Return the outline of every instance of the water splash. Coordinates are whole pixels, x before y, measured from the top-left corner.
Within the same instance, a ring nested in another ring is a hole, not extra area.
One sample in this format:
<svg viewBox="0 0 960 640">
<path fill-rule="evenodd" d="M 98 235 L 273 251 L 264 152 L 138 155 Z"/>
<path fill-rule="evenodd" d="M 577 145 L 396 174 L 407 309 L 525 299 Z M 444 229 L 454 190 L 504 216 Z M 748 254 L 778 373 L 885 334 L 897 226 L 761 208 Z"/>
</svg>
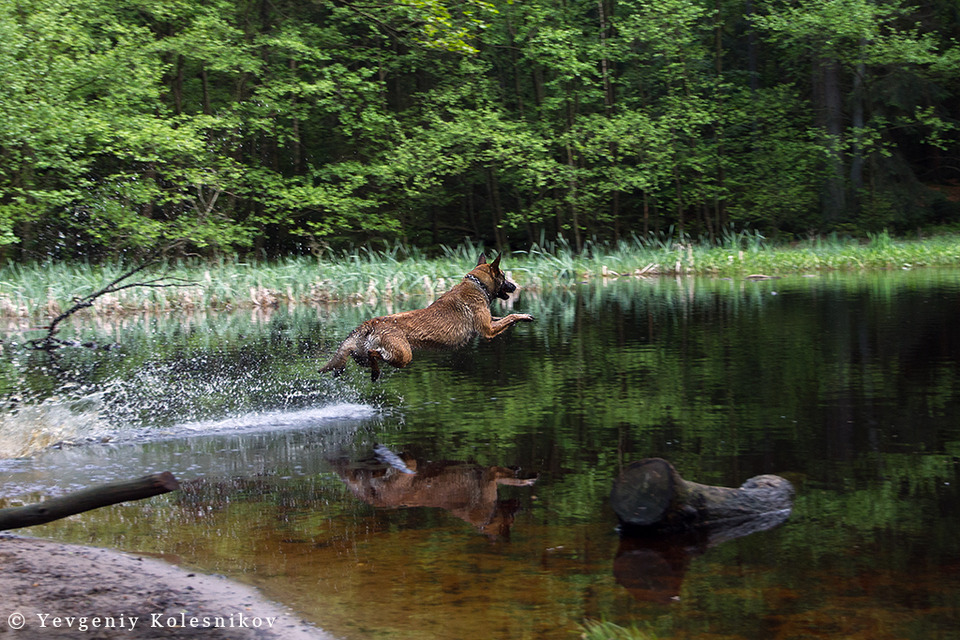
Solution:
<svg viewBox="0 0 960 640">
<path fill-rule="evenodd" d="M 293 410 L 256 411 L 212 419 L 190 420 L 176 423 L 164 428 L 135 422 L 118 423 L 108 409 L 112 400 L 102 391 L 74 399 L 50 398 L 38 404 L 21 406 L 13 413 L 0 413 L 0 460 L 26 458 L 46 449 L 97 443 L 120 443 L 222 433 L 244 433 L 290 429 L 312 428 L 329 422 L 366 420 L 374 416 L 378 410 L 370 404 L 337 402 L 323 406 Z"/>
<path fill-rule="evenodd" d="M 66 445 L 99 442 L 143 441 L 177 432 L 187 438 L 209 432 L 308 428 L 312 422 L 325 429 L 324 421 L 337 418 L 364 420 L 390 401 L 345 382 L 319 377 L 314 346 L 307 337 L 316 321 L 315 313 L 303 317 L 279 316 L 268 322 L 249 322 L 239 315 L 218 315 L 215 322 L 197 322 L 195 318 L 176 317 L 167 322 L 143 317 L 128 327 L 81 327 L 96 342 L 115 342 L 125 346 L 114 350 L 65 349 L 53 354 L 27 352 L 15 349 L 0 350 L 0 398 L 7 397 L 9 404 L 0 408 L 0 460 L 28 457 L 59 443 Z"/>
<path fill-rule="evenodd" d="M 263 412 L 207 421 L 185 423 L 170 429 L 146 429 L 121 431 L 107 443 L 94 446 L 67 446 L 45 449 L 25 458 L 0 460 L 0 507 L 36 502 L 44 496 L 58 496 L 90 486 L 130 478 L 134 475 L 170 471 L 182 482 L 204 477 L 212 481 L 218 479 L 260 477 L 286 478 L 327 472 L 327 457 L 352 442 L 358 429 L 378 419 L 378 411 L 370 405 L 344 403 L 302 410 Z"/>
<path fill-rule="evenodd" d="M 227 432 L 241 433 L 255 431 L 267 431 L 314 426 L 318 423 L 337 420 L 347 420 L 351 421 L 364 420 L 374 416 L 377 411 L 372 405 L 349 403 L 344 403 L 315 408 L 293 411 L 279 411 L 257 412 L 216 420 L 207 420 L 177 425 L 174 429 L 165 431 L 181 434 L 185 433 L 200 433 L 207 434 Z"/>
<path fill-rule="evenodd" d="M 293 376 L 279 376 L 256 363 L 240 366 L 224 362 L 218 362 L 202 356 L 183 360 L 147 364 L 128 378 L 112 380 L 105 388 L 104 417 L 115 425 L 129 428 L 170 427 L 192 422 L 204 422 L 234 416 L 275 411 L 290 411 L 332 404 L 358 403 L 358 396 L 346 389 L 335 389 L 324 381 Z"/>
<path fill-rule="evenodd" d="M 95 407 L 99 406 L 102 394 L 96 393 L 83 398 L 52 397 L 35 404 L 23 404 L 10 413 L 0 413 L 0 459 L 22 458 L 62 442 L 89 442 L 109 437 L 110 429 L 101 419 Z"/>
<path fill-rule="evenodd" d="M 57 395 L 40 400 L 25 395 L 8 411 L 0 411 L 0 460 L 31 456 L 54 445 L 69 445 L 111 441 L 144 440 L 176 434 L 191 435 L 224 431 L 249 431 L 292 428 L 331 419 L 363 420 L 374 414 L 377 408 L 359 397 L 359 393 L 347 386 L 286 372 L 279 374 L 260 362 L 248 363 L 244 366 L 205 356 L 160 362 L 147 362 L 135 369 L 94 382 L 63 384 L 57 390 Z"/>
</svg>

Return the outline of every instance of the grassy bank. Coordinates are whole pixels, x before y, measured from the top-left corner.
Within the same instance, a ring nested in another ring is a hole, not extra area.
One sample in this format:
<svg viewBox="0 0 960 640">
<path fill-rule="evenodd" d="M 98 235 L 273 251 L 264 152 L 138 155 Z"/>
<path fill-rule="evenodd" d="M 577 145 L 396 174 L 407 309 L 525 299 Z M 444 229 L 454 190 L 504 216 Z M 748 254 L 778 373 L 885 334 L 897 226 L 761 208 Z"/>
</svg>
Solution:
<svg viewBox="0 0 960 640">
<path fill-rule="evenodd" d="M 304 303 L 372 302 L 416 296 L 436 296 L 452 286 L 473 266 L 482 248 L 466 243 L 429 258 L 419 250 L 398 248 L 381 252 L 363 250 L 313 257 L 295 257 L 267 263 L 234 259 L 211 262 L 185 260 L 161 265 L 137 277 L 142 281 L 164 275 L 173 287 L 132 287 L 97 299 L 93 310 L 100 314 L 185 309 L 229 309 Z M 732 234 L 720 246 L 635 239 L 614 245 L 589 245 L 579 254 L 562 245 L 544 246 L 504 256 L 503 267 L 524 288 L 541 290 L 572 285 L 585 279 L 671 275 L 738 277 L 761 274 L 773 276 L 834 270 L 872 270 L 914 268 L 932 266 L 960 266 L 960 236 L 940 236 L 922 240 L 896 240 L 883 233 L 865 240 L 819 239 L 787 246 L 772 246 L 756 235 Z M 95 292 L 129 268 L 120 264 L 50 263 L 25 265 L 12 264 L 0 268 L 0 316 L 38 319 L 54 315 L 71 305 L 75 297 Z"/>
</svg>

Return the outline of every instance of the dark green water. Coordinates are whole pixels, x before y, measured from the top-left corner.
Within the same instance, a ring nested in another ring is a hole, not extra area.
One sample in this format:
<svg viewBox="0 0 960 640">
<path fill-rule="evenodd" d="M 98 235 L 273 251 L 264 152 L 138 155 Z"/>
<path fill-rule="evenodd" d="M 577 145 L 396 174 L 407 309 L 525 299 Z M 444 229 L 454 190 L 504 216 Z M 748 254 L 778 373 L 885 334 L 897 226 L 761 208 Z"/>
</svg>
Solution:
<svg viewBox="0 0 960 640">
<path fill-rule="evenodd" d="M 0 369 L 0 391 L 13 400 L 0 418 L 0 449 L 9 459 L 0 461 L 0 503 L 12 504 L 100 482 L 168 469 L 187 482 L 183 491 L 142 502 L 107 508 L 27 531 L 35 535 L 159 554 L 172 561 L 246 581 L 330 631 L 345 638 L 478 639 L 576 638 L 578 623 L 595 618 L 648 629 L 658 638 L 955 638 L 960 624 L 960 420 L 960 272 L 921 271 L 763 281 L 658 280 L 582 285 L 555 295 L 522 294 L 514 308 L 538 317 L 499 338 L 450 353 L 419 353 L 406 371 L 389 370 L 376 386 L 353 364 L 339 381 L 319 378 L 317 364 L 361 319 L 397 309 L 345 307 L 126 321 L 117 325 L 76 325 L 78 336 L 121 344 L 113 351 L 73 349 L 51 355 L 26 353 L 5 340 Z M 660 546 L 621 540 L 606 497 L 622 464 L 652 456 L 668 458 L 688 480 L 731 487 L 764 472 L 791 479 L 798 492 L 791 517 L 776 528 L 717 544 L 695 537 Z M 377 444 L 396 452 L 417 474 L 389 470 L 372 455 Z M 81 445 L 41 449 L 62 438 Z"/>
</svg>

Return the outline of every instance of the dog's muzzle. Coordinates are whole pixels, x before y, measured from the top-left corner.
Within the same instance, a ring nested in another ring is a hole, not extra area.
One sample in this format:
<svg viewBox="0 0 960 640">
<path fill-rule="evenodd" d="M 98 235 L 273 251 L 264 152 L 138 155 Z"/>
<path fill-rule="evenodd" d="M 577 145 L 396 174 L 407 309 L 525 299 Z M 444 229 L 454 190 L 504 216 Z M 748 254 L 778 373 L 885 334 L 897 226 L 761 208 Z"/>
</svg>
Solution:
<svg viewBox="0 0 960 640">
<path fill-rule="evenodd" d="M 510 296 L 508 295 L 516 290 L 516 285 L 509 281 L 505 281 L 501 286 L 497 292 L 497 297 L 504 300 L 508 300 Z"/>
</svg>

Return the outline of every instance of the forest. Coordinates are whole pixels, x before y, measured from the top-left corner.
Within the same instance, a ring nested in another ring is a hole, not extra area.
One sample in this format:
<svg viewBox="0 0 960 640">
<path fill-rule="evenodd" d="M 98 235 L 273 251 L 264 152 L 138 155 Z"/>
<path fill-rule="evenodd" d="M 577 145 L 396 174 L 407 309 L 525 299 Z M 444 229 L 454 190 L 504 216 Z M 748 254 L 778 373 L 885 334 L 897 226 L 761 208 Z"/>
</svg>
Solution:
<svg viewBox="0 0 960 640">
<path fill-rule="evenodd" d="M 354 246 L 438 248 L 470 238 L 506 250 L 559 240 L 578 252 L 586 243 L 648 237 L 714 239 L 735 228 L 786 241 L 824 234 L 913 233 L 960 224 L 960 5 L 954 0 L 445 0 L 5 0 L 0 12 L 0 262 L 114 258 L 175 242 L 192 254 L 276 257 Z"/>
</svg>

